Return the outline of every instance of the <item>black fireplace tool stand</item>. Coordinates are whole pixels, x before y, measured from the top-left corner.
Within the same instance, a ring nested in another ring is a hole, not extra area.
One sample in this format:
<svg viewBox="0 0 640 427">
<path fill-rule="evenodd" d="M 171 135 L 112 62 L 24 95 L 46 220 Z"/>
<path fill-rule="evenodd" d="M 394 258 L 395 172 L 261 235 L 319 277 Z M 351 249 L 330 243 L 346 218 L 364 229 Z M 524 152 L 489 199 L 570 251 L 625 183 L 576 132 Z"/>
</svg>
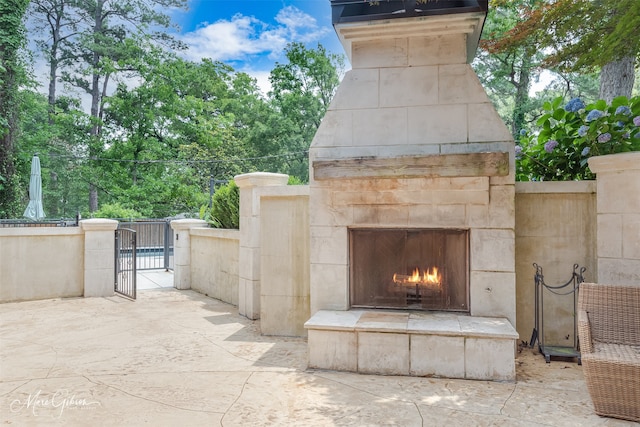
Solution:
<svg viewBox="0 0 640 427">
<path fill-rule="evenodd" d="M 579 285 L 584 281 L 583 274 L 587 269 L 584 267 L 580 268 L 578 264 L 573 264 L 573 272 L 571 277 L 566 283 L 556 286 L 547 285 L 544 281 L 543 268 L 536 263 L 532 263 L 535 270 L 535 324 L 529 345 L 532 349 L 537 340 L 539 352 L 544 355 L 546 363 L 550 363 L 552 357 L 577 358 L 578 365 L 581 365 L 581 355 L 579 349 L 579 345 L 577 331 L 577 302 Z M 545 289 L 554 295 L 561 296 L 573 295 L 573 324 L 574 328 L 573 341 L 573 346 L 546 345 L 544 341 L 544 309 Z"/>
</svg>

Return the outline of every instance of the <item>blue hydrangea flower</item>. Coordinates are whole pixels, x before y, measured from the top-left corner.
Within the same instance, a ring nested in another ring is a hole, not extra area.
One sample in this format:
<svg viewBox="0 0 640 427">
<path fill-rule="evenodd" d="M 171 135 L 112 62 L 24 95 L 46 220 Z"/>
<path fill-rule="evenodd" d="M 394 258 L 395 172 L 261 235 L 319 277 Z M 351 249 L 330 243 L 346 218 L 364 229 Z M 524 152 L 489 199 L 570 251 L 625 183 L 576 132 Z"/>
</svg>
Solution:
<svg viewBox="0 0 640 427">
<path fill-rule="evenodd" d="M 583 157 L 588 155 L 590 151 L 590 147 L 586 147 L 582 150 L 581 154 Z"/>
<path fill-rule="evenodd" d="M 630 137 L 630 133 L 628 132 L 624 133 L 622 136 L 622 138 L 627 139 L 631 138 Z"/>
<path fill-rule="evenodd" d="M 519 133 L 521 136 L 525 136 L 527 133 L 528 132 L 524 129 L 521 129 Z"/>
<path fill-rule="evenodd" d="M 586 135 L 589 129 L 589 127 L 585 125 L 582 125 L 578 130 L 578 135 L 581 137 L 587 136 Z"/>
<path fill-rule="evenodd" d="M 564 107 L 566 111 L 571 112 L 577 112 L 581 109 L 585 109 L 585 105 L 583 101 L 579 98 L 573 98 L 567 103 L 565 107 Z"/>
<path fill-rule="evenodd" d="M 549 140 L 544 146 L 544 150 L 548 153 L 552 153 L 555 148 L 558 144 L 559 143 L 555 140 Z"/>
<path fill-rule="evenodd" d="M 602 111 L 595 109 L 589 112 L 585 120 L 588 122 L 595 120 L 599 118 L 603 117 L 604 113 Z"/>
<path fill-rule="evenodd" d="M 636 116 L 635 118 L 634 116 L 633 122 L 635 126 L 639 126 L 640 128 L 640 116 Z"/>
<path fill-rule="evenodd" d="M 522 152 L 522 147 L 517 145 L 515 147 L 515 156 L 517 159 L 521 158 Z"/>
<path fill-rule="evenodd" d="M 611 140 L 611 134 L 609 133 L 605 133 L 598 136 L 597 141 L 600 143 L 605 143 Z"/>
<path fill-rule="evenodd" d="M 616 116 L 618 114 L 628 115 L 626 116 L 631 115 L 631 111 L 629 107 L 627 106 L 618 106 L 615 112 Z"/>
</svg>

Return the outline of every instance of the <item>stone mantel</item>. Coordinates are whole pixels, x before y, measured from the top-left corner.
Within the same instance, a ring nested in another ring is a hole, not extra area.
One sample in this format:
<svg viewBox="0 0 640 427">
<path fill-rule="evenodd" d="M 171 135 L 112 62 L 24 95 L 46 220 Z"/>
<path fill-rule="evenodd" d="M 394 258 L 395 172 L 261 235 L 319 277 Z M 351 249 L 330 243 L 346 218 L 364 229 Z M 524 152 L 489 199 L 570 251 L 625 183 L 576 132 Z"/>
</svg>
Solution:
<svg viewBox="0 0 640 427">
<path fill-rule="evenodd" d="M 444 154 L 419 156 L 381 157 L 367 157 L 336 159 L 319 159 L 312 162 L 315 180 L 338 179 L 367 178 L 456 177 L 503 176 L 509 175 L 509 154 L 505 152 L 491 152 L 485 153 Z"/>
</svg>

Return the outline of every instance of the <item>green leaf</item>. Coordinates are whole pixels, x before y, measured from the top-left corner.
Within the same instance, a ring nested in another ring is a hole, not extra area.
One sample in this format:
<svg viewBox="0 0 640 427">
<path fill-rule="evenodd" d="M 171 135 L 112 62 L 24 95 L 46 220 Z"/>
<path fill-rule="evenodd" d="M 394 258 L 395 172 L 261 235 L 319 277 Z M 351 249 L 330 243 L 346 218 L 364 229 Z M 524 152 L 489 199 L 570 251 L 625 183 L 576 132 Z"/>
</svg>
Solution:
<svg viewBox="0 0 640 427">
<path fill-rule="evenodd" d="M 611 107 L 612 107 L 614 111 L 617 107 L 625 105 L 629 105 L 629 101 L 627 97 L 625 96 L 618 96 L 613 99 L 611 103 Z"/>
<path fill-rule="evenodd" d="M 539 118 L 536 122 L 536 123 L 538 126 L 542 126 L 546 123 L 548 123 L 549 119 L 553 116 L 550 114 L 545 114 Z"/>
<path fill-rule="evenodd" d="M 607 109 L 607 105 L 606 101 L 602 100 L 597 100 L 593 105 L 594 109 L 597 109 L 601 111 L 606 111 Z"/>
<path fill-rule="evenodd" d="M 564 97 L 560 96 L 556 98 L 555 98 L 552 103 L 552 109 L 555 110 L 562 105 L 564 101 Z"/>
<path fill-rule="evenodd" d="M 561 108 L 557 108 L 553 113 L 553 118 L 558 121 L 563 119 L 565 116 L 565 110 Z"/>
</svg>

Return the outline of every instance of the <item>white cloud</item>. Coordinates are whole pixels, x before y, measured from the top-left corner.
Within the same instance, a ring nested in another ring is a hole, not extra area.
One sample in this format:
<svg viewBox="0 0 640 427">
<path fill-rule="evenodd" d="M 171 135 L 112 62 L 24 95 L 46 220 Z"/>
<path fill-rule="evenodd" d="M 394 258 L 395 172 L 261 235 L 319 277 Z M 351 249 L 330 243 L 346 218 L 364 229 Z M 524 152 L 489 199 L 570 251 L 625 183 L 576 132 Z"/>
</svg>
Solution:
<svg viewBox="0 0 640 427">
<path fill-rule="evenodd" d="M 182 36 L 182 40 L 190 47 L 184 54 L 188 59 L 195 60 L 206 58 L 223 61 L 245 60 L 252 55 L 265 55 L 272 59 L 279 57 L 287 43 L 297 41 L 304 43 L 319 39 L 331 29 L 323 27 L 319 27 L 315 18 L 292 6 L 287 6 L 280 10 L 275 18 L 276 24 L 270 25 L 253 17 L 237 14 L 229 20 L 222 20 L 212 23 L 208 23 L 197 29 Z"/>
<path fill-rule="evenodd" d="M 310 42 L 324 36 L 329 29 L 319 27 L 315 18 L 292 6 L 288 6 L 280 10 L 275 18 L 276 22 L 282 25 L 289 33 L 291 39 L 295 39 L 304 42 Z"/>
<path fill-rule="evenodd" d="M 270 71 L 262 71 L 246 69 L 242 71 L 256 79 L 257 84 L 263 94 L 266 95 L 273 88 L 269 79 L 270 75 Z"/>
</svg>

